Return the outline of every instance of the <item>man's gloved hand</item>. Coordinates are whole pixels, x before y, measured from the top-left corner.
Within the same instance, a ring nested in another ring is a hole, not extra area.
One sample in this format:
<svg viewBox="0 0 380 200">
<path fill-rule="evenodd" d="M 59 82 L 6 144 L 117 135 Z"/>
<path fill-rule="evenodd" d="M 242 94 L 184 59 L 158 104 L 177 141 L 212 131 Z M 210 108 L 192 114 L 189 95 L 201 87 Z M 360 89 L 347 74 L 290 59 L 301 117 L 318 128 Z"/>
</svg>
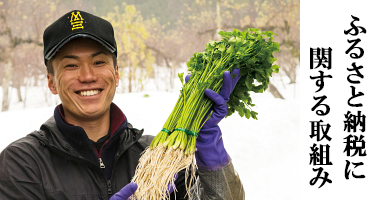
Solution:
<svg viewBox="0 0 380 200">
<path fill-rule="evenodd" d="M 174 181 L 178 178 L 178 174 L 177 172 L 174 176 L 174 178 L 173 183 L 169 183 L 168 186 L 168 191 L 167 196 L 169 196 L 176 188 L 175 183 L 174 185 Z"/>
<path fill-rule="evenodd" d="M 125 186 L 118 192 L 111 197 L 110 200 L 128 200 L 131 196 L 137 189 L 138 188 L 137 183 L 133 182 L 131 182 Z"/>
<path fill-rule="evenodd" d="M 229 102 L 229 97 L 235 87 L 237 83 L 240 78 L 239 74 L 241 69 L 234 69 L 232 73 L 238 75 L 232 80 L 231 77 L 230 72 L 226 71 L 223 75 L 223 84 L 221 89 L 220 94 L 217 93 L 212 90 L 208 89 L 205 90 L 205 95 L 209 97 L 214 103 L 213 107 L 212 107 L 209 112 L 214 111 L 210 118 L 206 122 L 199 132 L 196 144 L 197 150 L 195 153 L 195 156 L 198 168 L 202 170 L 217 170 L 228 164 L 230 158 L 225 149 L 223 144 L 222 135 L 221 131 L 218 124 L 227 114 L 227 106 L 226 102 Z M 186 82 L 191 77 L 188 75 L 185 79 Z M 209 115 L 207 113 L 206 117 Z"/>
<path fill-rule="evenodd" d="M 133 182 L 131 182 L 125 186 L 118 192 L 113 195 L 110 199 L 111 200 L 130 200 L 130 197 L 134 194 L 138 187 L 137 183 Z M 178 176 L 178 174 L 175 174 L 173 183 L 169 183 L 168 186 L 168 191 L 169 189 L 167 196 L 168 196 L 174 191 L 176 187 L 174 183 Z"/>
</svg>

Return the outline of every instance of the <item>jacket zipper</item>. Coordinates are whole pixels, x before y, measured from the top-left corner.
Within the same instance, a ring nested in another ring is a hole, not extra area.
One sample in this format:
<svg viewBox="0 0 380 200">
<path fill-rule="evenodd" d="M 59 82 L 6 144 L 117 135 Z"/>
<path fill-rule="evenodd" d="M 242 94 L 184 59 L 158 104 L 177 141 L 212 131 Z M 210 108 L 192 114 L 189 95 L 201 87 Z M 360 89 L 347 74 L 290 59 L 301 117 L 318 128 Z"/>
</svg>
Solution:
<svg viewBox="0 0 380 200">
<path fill-rule="evenodd" d="M 55 147 L 52 146 L 50 146 L 54 148 L 51 148 L 52 151 L 57 153 L 63 156 L 64 158 L 64 155 L 67 155 L 73 158 L 76 160 L 83 162 L 90 163 L 92 165 L 94 165 L 94 163 L 86 160 L 87 159 L 78 158 L 70 154 L 65 153 L 67 152 L 62 152 L 62 151 Z M 98 171 L 100 175 L 100 176 L 104 177 L 104 180 L 106 180 L 107 186 L 107 194 L 112 194 L 111 181 L 106 179 L 101 169 L 99 169 L 95 171 Z M 105 166 L 101 159 L 102 158 L 98 158 L 102 166 L 102 163 L 104 168 L 105 168 Z M 101 166 L 100 168 L 102 168 Z"/>
<path fill-rule="evenodd" d="M 102 155 L 103 147 L 107 144 L 110 139 L 108 139 L 103 145 L 100 149 L 100 150 L 97 155 L 98 155 L 100 163 L 100 168 L 102 168 L 102 162 L 103 164 L 101 156 Z M 120 157 L 128 148 L 126 148 L 121 152 L 119 152 L 119 154 L 114 161 L 113 165 L 113 169 L 115 169 L 117 161 L 118 161 Z M 107 180 L 107 191 L 109 195 L 112 194 L 111 180 Z M 112 170 L 111 175 L 111 179 L 113 178 L 115 170 Z M 128 130 L 129 128 L 125 129 L 128 131 L 130 130 Z M 130 146 L 129 147 L 133 145 L 133 142 Z M 105 167 L 103 163 L 104 169 Z M 135 143 L 137 141 L 136 139 Z M 95 152 L 97 152 L 96 150 Z"/>
<path fill-rule="evenodd" d="M 105 166 L 101 158 L 99 158 L 100 168 L 103 168 L 104 170 Z"/>
<path fill-rule="evenodd" d="M 109 180 L 107 180 L 107 190 L 109 195 L 112 194 L 111 181 Z"/>
<path fill-rule="evenodd" d="M 127 149 L 133 145 L 137 140 L 131 144 L 126 148 L 122 151 L 118 153 L 115 154 L 118 154 L 115 158 L 113 165 L 113 169 L 115 169 L 116 166 L 119 159 L 122 155 L 123 154 L 127 151 Z M 112 170 L 111 177 L 112 180 L 114 176 L 114 170 Z M 128 133 L 129 129 L 129 128 L 126 129 Z"/>
<path fill-rule="evenodd" d="M 99 160 L 100 168 L 101 169 L 105 169 L 105 166 L 103 162 L 101 157 L 102 153 L 102 151 L 104 147 L 109 141 L 111 139 L 108 139 L 102 146 L 99 152 L 98 153 L 95 147 L 96 146 L 93 146 L 96 154 L 97 154 Z M 107 186 L 107 194 L 110 195 L 112 194 L 112 187 L 111 180 L 106 180 Z"/>
<path fill-rule="evenodd" d="M 99 154 L 96 150 L 95 152 L 97 153 L 99 160 L 100 164 L 100 168 L 105 168 L 105 166 L 101 158 L 101 155 L 103 148 L 105 145 L 110 140 L 107 140 L 103 145 L 101 148 Z M 109 180 L 106 179 L 107 185 L 107 192 L 109 195 L 112 194 L 112 187 L 111 180 Z M 115 167 L 119 158 L 128 148 L 126 148 L 121 152 L 119 152 L 119 154 L 116 158 L 114 162 L 114 169 Z M 71 158 L 72 157 L 73 157 L 76 159 L 83 160 L 83 161 L 91 163 L 92 165 L 95 164 L 84 159 L 78 158 L 77 158 L 70 154 L 68 154 Z M 105 178 L 104 174 L 101 171 L 103 170 L 100 170 L 101 173 L 99 174 Z M 113 170 L 111 174 L 111 179 L 114 175 L 114 170 Z M 55 149 L 59 152 L 60 152 L 62 151 L 57 148 Z M 129 147 L 132 146 L 134 142 L 133 143 L 129 145 Z M 63 154 L 67 154 L 67 153 L 66 152 L 62 152 Z M 128 131 L 128 127 L 126 130 Z M 135 143 L 137 141 L 136 139 Z"/>
<path fill-rule="evenodd" d="M 96 146 L 93 146 L 96 154 L 97 154 L 99 160 L 100 168 L 101 169 L 105 169 L 105 166 L 102 160 L 101 156 L 103 148 L 104 147 L 106 143 L 108 143 L 109 140 L 107 140 L 102 146 L 99 152 L 98 153 L 95 147 Z M 112 187 L 111 180 L 106 180 L 107 186 L 107 194 L 110 195 L 112 194 Z"/>
</svg>

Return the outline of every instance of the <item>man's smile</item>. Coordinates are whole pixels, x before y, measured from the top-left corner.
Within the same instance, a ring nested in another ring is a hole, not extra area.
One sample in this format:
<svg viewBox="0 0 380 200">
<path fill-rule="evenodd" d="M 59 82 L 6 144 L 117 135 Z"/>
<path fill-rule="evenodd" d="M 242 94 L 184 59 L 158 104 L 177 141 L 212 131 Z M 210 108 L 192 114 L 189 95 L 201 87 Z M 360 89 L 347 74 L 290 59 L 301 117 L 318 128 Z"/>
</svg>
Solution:
<svg viewBox="0 0 380 200">
<path fill-rule="evenodd" d="M 104 90 L 102 89 L 92 89 L 88 90 L 83 90 L 75 92 L 77 94 L 81 96 L 93 96 L 98 94 L 102 92 Z"/>
</svg>

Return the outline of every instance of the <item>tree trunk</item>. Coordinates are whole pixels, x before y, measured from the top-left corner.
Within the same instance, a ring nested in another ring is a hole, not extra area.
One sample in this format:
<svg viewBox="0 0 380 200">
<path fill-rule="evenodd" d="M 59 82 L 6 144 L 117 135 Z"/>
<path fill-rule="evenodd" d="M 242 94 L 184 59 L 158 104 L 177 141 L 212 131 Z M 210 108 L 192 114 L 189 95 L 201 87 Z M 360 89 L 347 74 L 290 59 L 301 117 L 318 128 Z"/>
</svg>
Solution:
<svg viewBox="0 0 380 200">
<path fill-rule="evenodd" d="M 220 5 L 220 0 L 217 0 L 216 7 L 216 13 L 217 17 L 216 15 L 217 29 L 215 34 L 215 38 L 217 41 L 221 40 L 221 36 L 217 33 L 220 31 L 221 31 L 221 24 L 222 18 L 221 20 Z"/>
<path fill-rule="evenodd" d="M 128 83 L 128 92 L 131 93 L 132 91 L 132 66 L 129 66 L 129 70 L 128 81 L 129 85 Z"/>
<path fill-rule="evenodd" d="M 170 64 L 168 58 L 163 55 L 164 60 L 167 68 L 168 68 L 170 74 L 169 79 L 169 87 L 166 87 L 166 91 L 168 91 L 172 88 L 171 87 L 172 74 L 173 62 L 171 66 Z M 167 83 L 166 80 L 165 83 Z"/>
<path fill-rule="evenodd" d="M 274 97 L 277 98 L 284 99 L 283 97 L 277 89 L 273 84 L 269 84 L 269 92 L 271 92 Z"/>
<path fill-rule="evenodd" d="M 27 89 L 28 87 L 26 83 L 25 86 L 24 94 L 24 98 L 23 105 L 25 110 L 26 106 L 26 102 L 27 98 L 26 99 L 27 95 Z"/>
<path fill-rule="evenodd" d="M 171 68 L 170 69 L 170 74 L 169 87 L 169 91 L 173 91 L 174 87 L 175 73 L 175 64 L 173 63 Z"/>
<path fill-rule="evenodd" d="M 156 87 L 157 91 L 160 91 L 159 82 L 160 81 L 159 76 L 159 69 L 158 65 L 154 65 L 154 80 Z M 156 59 L 157 61 L 157 57 L 156 55 Z"/>
<path fill-rule="evenodd" d="M 129 83 L 128 88 L 129 93 L 133 92 L 132 91 L 132 77 L 133 79 L 132 70 L 133 72 L 132 67 L 133 69 L 132 65 L 130 51 L 131 53 L 131 39 L 130 34 L 131 34 L 129 29 L 127 30 L 128 34 L 128 52 L 127 63 L 127 67 L 129 67 L 129 74 L 128 78 Z M 130 22 L 127 24 L 131 24 Z"/>
<path fill-rule="evenodd" d="M 295 65 L 293 65 L 288 68 L 284 68 L 282 69 L 288 77 L 290 79 L 290 83 L 288 84 L 292 84 L 295 83 L 296 77 L 296 68 L 297 66 Z"/>
<path fill-rule="evenodd" d="M 295 69 L 296 71 L 296 67 L 294 64 L 290 69 L 289 77 L 290 79 L 290 84 L 296 83 L 295 82 L 296 78 Z"/>
<path fill-rule="evenodd" d="M 178 77 L 177 72 L 177 68 L 179 68 L 179 64 L 180 65 L 178 61 L 174 60 L 173 59 L 172 64 L 170 68 L 171 77 L 170 78 L 170 90 L 173 91 L 175 85 L 175 81 Z"/>
<path fill-rule="evenodd" d="M 290 79 L 290 84 L 292 84 L 296 82 L 296 71 L 297 63 L 299 63 L 299 58 L 297 57 L 293 57 L 293 54 L 289 63 L 290 66 L 289 66 L 288 70 L 284 70 L 286 74 Z M 288 41 L 292 41 L 292 40 L 291 36 L 289 32 L 290 28 L 289 24 L 286 20 L 284 21 L 285 25 L 285 31 L 286 29 L 285 40 Z M 292 48 L 296 48 L 293 46 L 287 46 L 286 49 L 287 51 L 291 51 Z M 283 46 L 282 48 L 284 48 Z"/>
<path fill-rule="evenodd" d="M 2 112 L 10 110 L 9 109 L 9 90 L 10 82 L 12 78 L 12 73 L 13 69 L 12 62 L 8 61 L 5 65 L 4 68 L 5 66 L 4 76 L 2 80 L 3 94 L 2 108 Z"/>
<path fill-rule="evenodd" d="M 21 88 L 19 84 L 16 86 L 16 87 L 18 99 L 18 102 L 22 102 L 21 89 L 19 88 Z"/>
</svg>

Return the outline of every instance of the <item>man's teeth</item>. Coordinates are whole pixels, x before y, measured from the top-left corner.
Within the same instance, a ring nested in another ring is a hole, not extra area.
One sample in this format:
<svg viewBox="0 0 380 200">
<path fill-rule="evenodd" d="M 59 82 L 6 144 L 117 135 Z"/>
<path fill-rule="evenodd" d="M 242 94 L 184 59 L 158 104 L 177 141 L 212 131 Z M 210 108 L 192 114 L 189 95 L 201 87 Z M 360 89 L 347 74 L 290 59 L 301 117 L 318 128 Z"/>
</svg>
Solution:
<svg viewBox="0 0 380 200">
<path fill-rule="evenodd" d="M 81 91 L 80 94 L 82 96 L 92 96 L 97 94 L 101 91 L 99 90 L 91 90 L 87 91 Z"/>
</svg>

